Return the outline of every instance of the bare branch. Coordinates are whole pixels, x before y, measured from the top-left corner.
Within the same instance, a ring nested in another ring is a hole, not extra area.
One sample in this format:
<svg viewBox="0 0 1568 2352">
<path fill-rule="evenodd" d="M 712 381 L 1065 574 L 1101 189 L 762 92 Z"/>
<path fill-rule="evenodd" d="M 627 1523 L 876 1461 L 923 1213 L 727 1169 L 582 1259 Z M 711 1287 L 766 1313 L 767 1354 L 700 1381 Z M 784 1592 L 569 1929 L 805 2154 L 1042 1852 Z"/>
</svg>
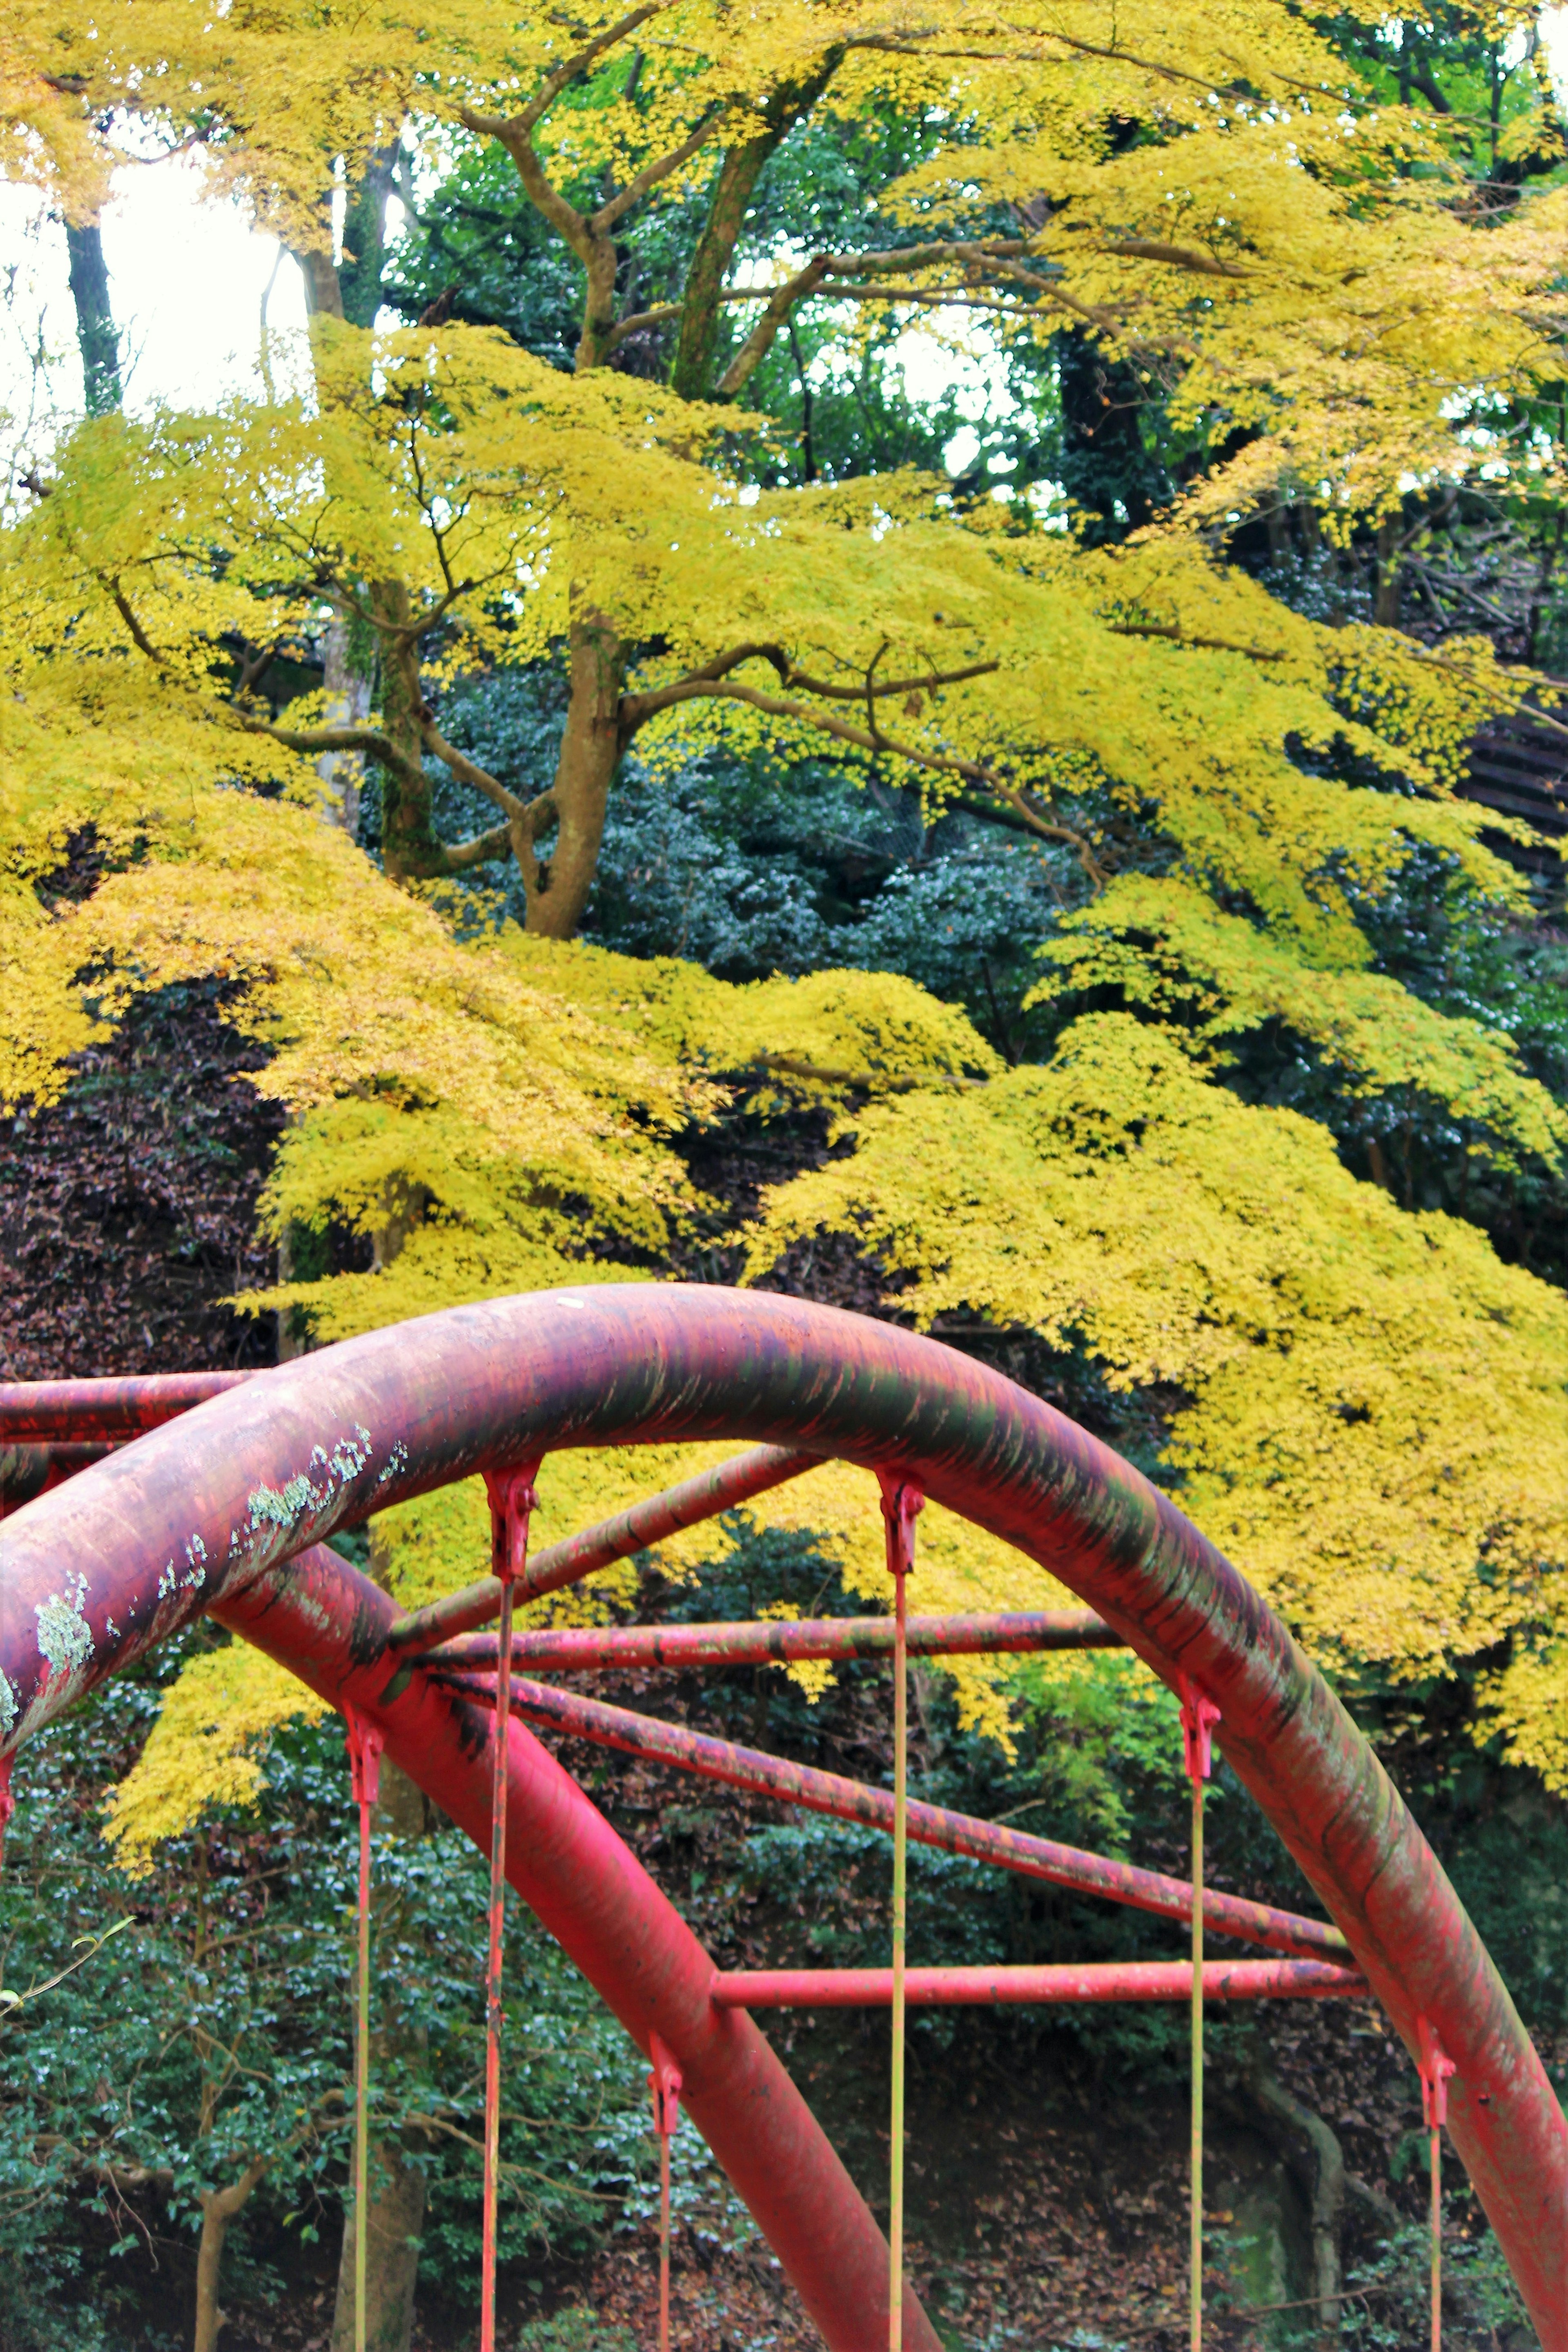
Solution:
<svg viewBox="0 0 1568 2352">
<path fill-rule="evenodd" d="M 448 768 L 449 772 L 459 781 L 480 793 L 504 812 L 510 823 L 523 817 L 527 804 L 476 762 L 446 740 L 431 718 L 420 719 L 421 739 L 426 747 Z"/>
<path fill-rule="evenodd" d="M 807 693 L 820 698 L 864 705 L 877 698 L 935 691 L 944 687 L 995 672 L 1001 665 L 994 659 L 971 664 L 948 672 L 935 671 L 876 684 L 874 660 L 863 681 L 851 686 L 820 678 L 796 668 L 784 646 L 773 643 L 749 642 L 728 650 L 667 687 L 623 698 L 621 709 L 622 731 L 628 736 L 664 709 L 690 698 L 688 689 L 719 682 L 749 659 L 764 659 L 773 667 L 783 688 Z"/>
<path fill-rule="evenodd" d="M 1109 633 L 1123 636 L 1165 640 L 1194 648 L 1238 654 L 1255 661 L 1272 662 L 1287 658 L 1283 649 L 1263 648 L 1210 636 L 1187 633 L 1175 625 L 1128 623 L 1106 623 Z"/>
<path fill-rule="evenodd" d="M 469 870 L 479 865 L 510 856 L 512 846 L 510 824 L 505 824 L 465 842 L 445 846 L 445 868 L 449 875 Z"/>
<path fill-rule="evenodd" d="M 139 650 L 158 667 L 167 667 L 166 658 L 159 653 L 145 634 L 117 578 L 107 583 L 114 604 Z"/>
<path fill-rule="evenodd" d="M 767 353 L 795 306 L 816 290 L 829 272 L 829 258 L 820 255 L 773 291 L 768 299 L 762 317 L 721 378 L 718 390 L 721 397 L 731 397 L 742 388 Z"/>
<path fill-rule="evenodd" d="M 1254 273 L 1238 264 L 1226 262 L 1199 250 L 1151 239 L 1131 238 L 1112 240 L 1097 247 L 1100 252 L 1164 263 L 1194 273 L 1234 279 L 1245 279 Z"/>
</svg>

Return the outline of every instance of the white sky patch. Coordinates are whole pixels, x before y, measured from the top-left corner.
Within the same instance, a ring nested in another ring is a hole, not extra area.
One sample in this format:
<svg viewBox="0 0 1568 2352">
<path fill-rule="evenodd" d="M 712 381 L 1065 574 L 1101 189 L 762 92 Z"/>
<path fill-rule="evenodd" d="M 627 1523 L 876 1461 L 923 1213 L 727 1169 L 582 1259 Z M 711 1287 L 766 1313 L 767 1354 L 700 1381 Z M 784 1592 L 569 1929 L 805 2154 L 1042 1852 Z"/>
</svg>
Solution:
<svg viewBox="0 0 1568 2352">
<path fill-rule="evenodd" d="M 285 344 L 306 325 L 302 274 L 273 238 L 258 235 L 236 204 L 205 198 L 200 163 L 189 156 L 122 168 L 103 217 L 102 233 L 115 322 L 121 332 L 127 407 L 134 414 L 161 404 L 204 409 L 237 392 L 259 392 L 260 303 L 270 278 L 268 321 Z M 15 446 L 25 418 L 33 417 L 36 436 L 47 413 L 79 415 L 83 390 L 64 229 L 31 189 L 0 184 L 0 406 L 12 419 L 7 439 Z"/>
</svg>

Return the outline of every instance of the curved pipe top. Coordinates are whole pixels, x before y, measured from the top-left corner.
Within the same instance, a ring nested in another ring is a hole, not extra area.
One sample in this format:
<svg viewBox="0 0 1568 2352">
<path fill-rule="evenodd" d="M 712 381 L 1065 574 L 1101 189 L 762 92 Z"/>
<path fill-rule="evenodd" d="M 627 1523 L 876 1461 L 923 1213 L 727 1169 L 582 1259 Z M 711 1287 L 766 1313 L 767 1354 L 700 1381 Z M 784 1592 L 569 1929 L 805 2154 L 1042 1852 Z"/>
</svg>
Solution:
<svg viewBox="0 0 1568 2352">
<path fill-rule="evenodd" d="M 630 1285 L 563 1290 L 461 1307 L 349 1341 L 251 1378 L 26 1506 L 0 1528 L 0 1755 L 184 1620 L 374 1509 L 478 1471 L 569 1445 L 731 1437 L 792 1445 L 916 1475 L 930 1495 L 1033 1557 L 1092 1606 L 1173 1685 L 1184 1675 L 1222 1708 L 1217 1743 L 1335 1919 L 1414 2058 L 1425 2018 L 1458 2067 L 1448 2095 L 1450 2129 L 1549 2352 L 1568 2352 L 1568 2126 L 1507 1991 L 1447 1880 L 1369 1747 L 1277 1616 L 1173 1504 L 1131 1466 L 1047 1405 L 983 1366 L 889 1325 L 773 1296 L 689 1286 Z M 365 1664 L 384 1654 L 389 1685 L 401 1664 L 367 1622 Z"/>
</svg>

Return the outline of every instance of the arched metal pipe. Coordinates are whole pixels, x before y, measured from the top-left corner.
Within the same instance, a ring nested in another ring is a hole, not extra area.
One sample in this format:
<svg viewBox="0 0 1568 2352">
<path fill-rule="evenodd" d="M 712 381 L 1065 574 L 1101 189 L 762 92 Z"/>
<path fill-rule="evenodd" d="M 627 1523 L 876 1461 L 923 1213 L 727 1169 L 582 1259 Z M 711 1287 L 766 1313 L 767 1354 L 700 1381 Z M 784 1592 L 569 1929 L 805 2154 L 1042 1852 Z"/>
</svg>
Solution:
<svg viewBox="0 0 1568 2352">
<path fill-rule="evenodd" d="M 1424 2021 L 1456 2062 L 1448 2126 L 1549 2352 L 1568 2352 L 1568 2126 L 1506 1990 L 1441 1868 L 1364 1739 L 1272 1611 L 1169 1500 L 1096 1440 L 984 1366 L 894 1327 L 775 1297 L 686 1286 L 624 1286 L 565 1290 L 458 1308 L 334 1347 L 256 1377 L 25 1507 L 0 1528 L 0 1750 L 199 1609 L 227 1598 L 346 1521 L 450 1479 L 567 1445 L 721 1438 L 799 1446 L 917 1477 L 926 1493 L 1029 1554 L 1117 1628 L 1174 1688 L 1183 1675 L 1223 1710 L 1216 1741 L 1332 1915 L 1415 2061 Z M 366 1622 L 364 1664 L 394 1679 L 381 1629 Z"/>
</svg>

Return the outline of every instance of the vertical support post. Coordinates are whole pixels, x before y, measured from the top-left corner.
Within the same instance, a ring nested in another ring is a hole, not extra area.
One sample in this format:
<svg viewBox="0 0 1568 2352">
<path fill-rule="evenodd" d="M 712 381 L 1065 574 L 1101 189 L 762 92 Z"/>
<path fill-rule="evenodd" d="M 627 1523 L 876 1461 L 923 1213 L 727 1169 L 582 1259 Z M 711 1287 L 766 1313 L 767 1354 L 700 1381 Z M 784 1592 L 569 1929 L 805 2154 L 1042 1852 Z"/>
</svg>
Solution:
<svg viewBox="0 0 1568 2352">
<path fill-rule="evenodd" d="M 683 2079 L 671 2053 L 658 2034 L 650 2034 L 649 2053 L 652 2063 L 648 2082 L 653 2100 L 655 2128 L 660 2143 L 659 2305 L 659 2352 L 669 2352 L 670 2337 L 670 2143 L 680 2119 L 679 2102 Z"/>
<path fill-rule="evenodd" d="M 501 1991 L 503 1948 L 511 1629 L 514 1585 L 526 1568 L 530 1518 L 537 1501 L 533 1483 L 539 1465 L 536 1459 L 513 1470 L 485 1474 L 491 1510 L 492 1572 L 501 1583 L 492 1780 L 492 1832 L 487 1977 L 487 2030 L 481 2269 L 480 2352 L 495 2352 L 495 2305 L 500 2086 Z"/>
<path fill-rule="evenodd" d="M 1181 1679 L 1181 1709 L 1185 1769 L 1192 1786 L 1192 1921 L 1190 2212 L 1190 2274 L 1189 2336 L 1191 2352 L 1201 2352 L 1203 2335 L 1204 1996 L 1204 1876 L 1205 1784 L 1212 1772 L 1211 1731 L 1221 1719 L 1220 1709 L 1184 1675 Z"/>
<path fill-rule="evenodd" d="M 345 1706 L 346 1745 L 350 1763 L 352 1790 L 359 1818 L 358 1926 L 358 1965 L 355 2072 L 354 2234 L 354 2352 L 366 2352 L 368 2198 L 368 2142 L 371 1815 L 379 1792 L 379 1763 L 384 1742 L 382 1732 L 352 1706 Z"/>
<path fill-rule="evenodd" d="M 1431 2352 L 1441 2352 L 1442 2326 L 1441 2283 L 1441 2131 L 1447 2120 L 1447 2084 L 1458 2070 L 1443 2050 L 1435 2028 L 1424 2015 L 1417 2020 L 1419 2066 L 1425 2123 L 1429 2136 L 1430 2190 L 1430 2332 Z"/>
<path fill-rule="evenodd" d="M 907 1578 L 913 1566 L 914 1520 L 925 1505 L 923 1493 L 915 1483 L 892 1474 L 880 1475 L 889 1569 L 894 1580 L 894 1801 L 892 1905 L 891 2095 L 889 2165 L 889 2352 L 902 2352 L 905 2100 L 905 1979 L 907 1947 L 907 1771 L 908 1720 Z"/>
</svg>

